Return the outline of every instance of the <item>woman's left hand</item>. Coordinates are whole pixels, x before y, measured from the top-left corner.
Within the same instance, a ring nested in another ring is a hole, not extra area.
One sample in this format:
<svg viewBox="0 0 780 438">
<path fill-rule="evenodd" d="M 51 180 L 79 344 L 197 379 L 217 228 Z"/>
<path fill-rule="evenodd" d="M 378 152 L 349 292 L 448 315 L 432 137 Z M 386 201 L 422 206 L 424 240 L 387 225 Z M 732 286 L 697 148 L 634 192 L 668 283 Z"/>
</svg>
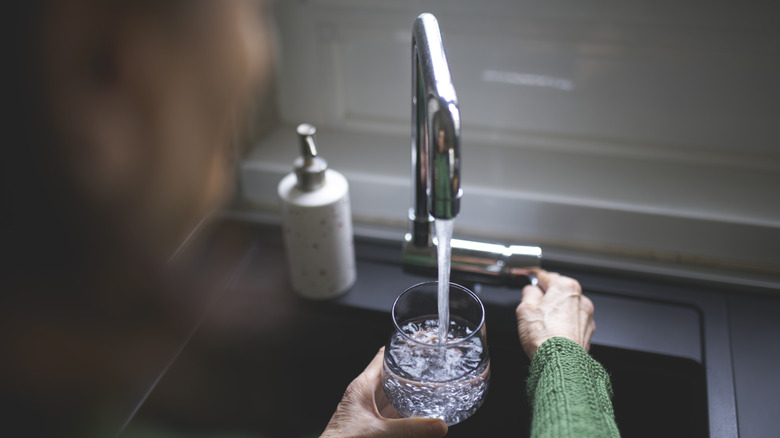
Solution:
<svg viewBox="0 0 780 438">
<path fill-rule="evenodd" d="M 440 419 L 428 418 L 403 418 L 387 399 L 381 384 L 381 378 L 384 350 L 382 347 L 362 374 L 351 382 L 321 438 L 337 437 L 342 438 L 352 437 L 357 438 L 439 438 L 445 436 L 448 429 L 446 423 Z"/>
</svg>

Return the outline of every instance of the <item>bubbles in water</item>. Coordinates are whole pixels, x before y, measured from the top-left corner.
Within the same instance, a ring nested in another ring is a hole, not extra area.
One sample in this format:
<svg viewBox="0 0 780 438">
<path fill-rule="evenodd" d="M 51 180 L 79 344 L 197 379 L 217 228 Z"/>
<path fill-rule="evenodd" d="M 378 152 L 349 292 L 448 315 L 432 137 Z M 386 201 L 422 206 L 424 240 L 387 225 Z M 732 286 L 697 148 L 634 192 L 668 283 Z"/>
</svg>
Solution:
<svg viewBox="0 0 780 438">
<path fill-rule="evenodd" d="M 397 333 L 393 335 L 384 361 L 383 386 L 388 398 L 402 415 L 440 418 L 450 425 L 458 423 L 473 414 L 483 402 L 489 381 L 489 361 L 481 337 L 477 334 L 466 339 L 474 330 L 456 319 L 450 321 L 446 345 L 439 343 L 438 321 L 435 315 L 429 319 L 409 322 L 402 327 L 402 331 L 414 341 Z"/>
<path fill-rule="evenodd" d="M 400 373 L 411 379 L 440 382 L 456 379 L 476 369 L 481 363 L 483 350 L 482 341 L 478 336 L 474 336 L 463 342 L 457 342 L 474 331 L 469 328 L 454 321 L 450 321 L 450 330 L 448 330 L 447 343 L 453 346 L 440 346 L 439 339 L 438 321 L 434 320 L 408 322 L 401 330 L 417 343 L 412 342 L 401 336 L 397 335 L 392 338 L 389 353 Z M 426 346 L 416 343 L 431 345 Z"/>
</svg>

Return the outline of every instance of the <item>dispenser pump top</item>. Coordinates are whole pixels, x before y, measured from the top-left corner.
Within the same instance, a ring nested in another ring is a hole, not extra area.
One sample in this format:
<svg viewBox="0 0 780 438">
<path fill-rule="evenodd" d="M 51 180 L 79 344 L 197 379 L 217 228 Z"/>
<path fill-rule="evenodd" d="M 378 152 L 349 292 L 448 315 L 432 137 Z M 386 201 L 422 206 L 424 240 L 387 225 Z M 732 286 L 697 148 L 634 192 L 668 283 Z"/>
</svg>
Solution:
<svg viewBox="0 0 780 438">
<path fill-rule="evenodd" d="M 317 129 L 312 125 L 304 123 L 297 126 L 297 132 L 301 148 L 301 156 L 294 161 L 294 169 L 297 179 L 297 187 L 303 191 L 313 191 L 322 187 L 325 183 L 325 173 L 327 169 L 327 162 L 322 158 L 317 155 L 316 147 L 314 137 Z"/>
</svg>

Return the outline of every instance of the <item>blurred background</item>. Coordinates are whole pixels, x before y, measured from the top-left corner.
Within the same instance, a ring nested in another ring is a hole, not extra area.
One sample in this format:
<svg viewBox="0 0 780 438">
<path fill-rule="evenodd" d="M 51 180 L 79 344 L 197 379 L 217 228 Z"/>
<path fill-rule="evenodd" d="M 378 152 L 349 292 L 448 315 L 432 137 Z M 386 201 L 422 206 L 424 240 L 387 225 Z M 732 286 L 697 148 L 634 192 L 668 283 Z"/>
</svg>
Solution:
<svg viewBox="0 0 780 438">
<path fill-rule="evenodd" d="M 276 214 L 276 184 L 297 154 L 294 125 L 304 121 L 317 125 L 321 154 L 351 181 L 354 216 L 360 232 L 375 233 L 380 229 L 404 230 L 409 202 L 410 166 L 408 153 L 411 106 L 411 23 L 420 12 L 429 11 L 438 17 L 461 109 L 463 132 L 462 184 L 465 194 L 455 233 L 499 241 L 541 244 L 547 253 L 582 261 L 590 258 L 635 269 L 673 271 L 681 275 L 716 276 L 775 282 L 780 272 L 780 205 L 777 201 L 780 184 L 780 56 L 780 35 L 776 6 L 770 2 L 580 1 L 395 1 L 314 0 L 279 2 L 275 5 L 280 40 L 274 100 L 266 106 L 247 157 L 241 162 L 239 203 L 235 211 Z"/>
</svg>

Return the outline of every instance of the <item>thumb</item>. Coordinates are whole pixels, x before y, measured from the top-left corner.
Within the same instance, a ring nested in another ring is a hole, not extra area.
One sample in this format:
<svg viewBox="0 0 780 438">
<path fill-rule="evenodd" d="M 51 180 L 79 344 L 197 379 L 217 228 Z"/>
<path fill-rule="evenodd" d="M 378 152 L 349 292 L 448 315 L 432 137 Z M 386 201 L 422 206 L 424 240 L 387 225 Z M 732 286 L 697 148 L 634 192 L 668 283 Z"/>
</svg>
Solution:
<svg viewBox="0 0 780 438">
<path fill-rule="evenodd" d="M 434 418 L 417 418 L 412 418 L 385 420 L 384 428 L 388 438 L 440 438 L 446 435 L 448 431 L 448 427 L 445 422 L 440 419 Z"/>
</svg>

